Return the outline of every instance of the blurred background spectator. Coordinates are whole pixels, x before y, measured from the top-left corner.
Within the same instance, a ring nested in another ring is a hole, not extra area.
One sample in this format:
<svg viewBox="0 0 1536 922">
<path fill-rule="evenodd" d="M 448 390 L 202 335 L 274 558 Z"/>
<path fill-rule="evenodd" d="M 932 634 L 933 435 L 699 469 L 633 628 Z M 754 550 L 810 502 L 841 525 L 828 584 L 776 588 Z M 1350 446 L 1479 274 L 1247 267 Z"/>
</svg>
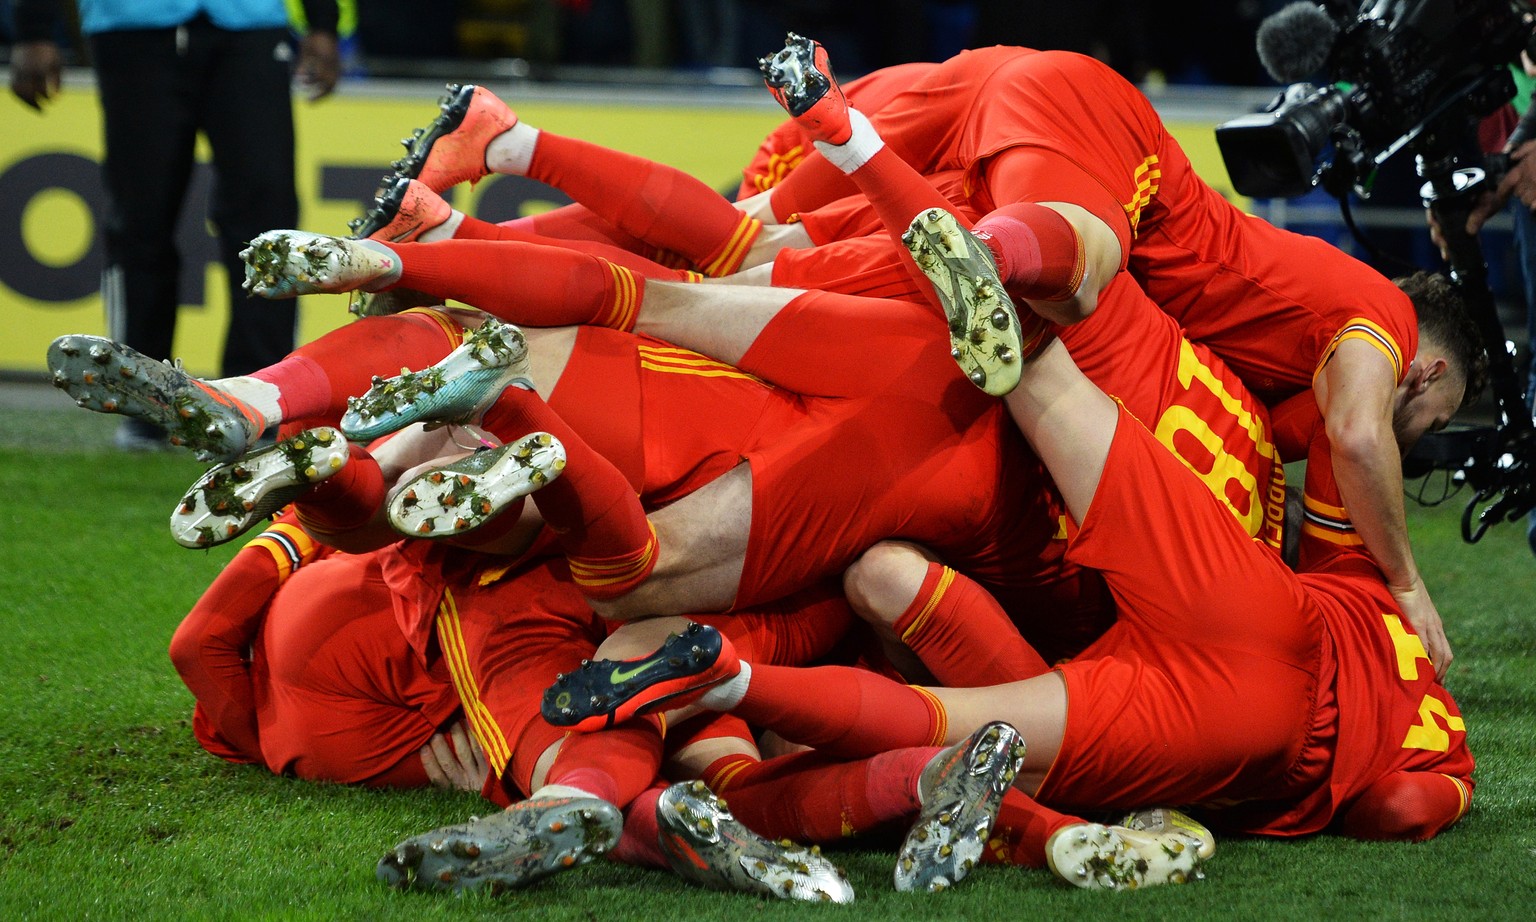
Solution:
<svg viewBox="0 0 1536 922">
<path fill-rule="evenodd" d="M 757 58 L 780 48 L 786 30 L 812 36 L 826 44 L 841 74 L 852 76 L 880 67 L 910 61 L 943 59 L 964 48 L 998 44 L 1074 50 L 1103 59 L 1135 82 L 1261 86 L 1270 82 L 1258 64 L 1252 40 L 1258 23 L 1282 4 L 1276 0 L 1173 0 L 1153 8 L 1134 0 L 1078 0 L 1072 4 L 1039 0 L 876 0 L 859 4 L 826 0 L 443 0 L 430 4 L 404 0 L 343 0 L 343 24 L 356 23 L 352 42 L 359 70 L 382 75 L 419 74 L 438 61 L 481 62 L 519 58 L 535 68 L 564 65 L 694 70 L 753 67 Z M 0 36 L 8 45 L 13 38 L 12 0 L 0 0 Z M 57 37 L 71 48 L 67 29 Z"/>
</svg>

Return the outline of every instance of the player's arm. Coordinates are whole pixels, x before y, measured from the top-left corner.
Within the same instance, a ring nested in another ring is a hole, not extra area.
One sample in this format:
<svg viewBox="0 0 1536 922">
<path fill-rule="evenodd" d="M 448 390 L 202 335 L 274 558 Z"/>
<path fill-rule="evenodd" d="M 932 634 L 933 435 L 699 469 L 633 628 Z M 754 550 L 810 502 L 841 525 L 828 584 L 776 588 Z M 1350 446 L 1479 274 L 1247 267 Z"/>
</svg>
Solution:
<svg viewBox="0 0 1536 922">
<path fill-rule="evenodd" d="M 1393 362 L 1379 345 L 1366 338 L 1347 338 L 1340 342 L 1314 380 L 1314 392 L 1325 423 L 1338 489 L 1358 535 L 1384 575 L 1391 592 L 1423 642 L 1441 676 L 1453 658 L 1440 617 L 1417 568 L 1407 532 L 1400 449 L 1392 427 L 1398 375 Z"/>
<path fill-rule="evenodd" d="M 1469 781 L 1436 772 L 1414 771 L 1398 771 L 1382 778 L 1371 785 L 1341 814 L 1340 831 L 1354 838 L 1377 840 L 1423 841 L 1435 836 L 1460 820 L 1470 806 L 1472 787 Z"/>
<path fill-rule="evenodd" d="M 171 640 L 169 654 L 176 671 L 195 698 L 194 731 L 205 750 L 231 761 L 258 763 L 261 759 L 249 652 L 264 620 L 268 604 L 280 585 L 304 558 L 307 537 L 296 527 L 290 510 L 259 537 L 244 546 L 221 571 L 180 624 Z M 317 550 L 313 542 L 307 542 L 311 559 Z"/>
</svg>

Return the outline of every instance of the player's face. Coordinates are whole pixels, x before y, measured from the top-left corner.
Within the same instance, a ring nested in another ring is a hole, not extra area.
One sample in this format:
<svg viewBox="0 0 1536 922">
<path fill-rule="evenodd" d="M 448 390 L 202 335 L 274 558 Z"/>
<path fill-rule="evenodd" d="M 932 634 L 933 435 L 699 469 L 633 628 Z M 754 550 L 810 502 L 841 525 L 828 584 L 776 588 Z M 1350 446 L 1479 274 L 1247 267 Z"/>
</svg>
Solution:
<svg viewBox="0 0 1536 922">
<path fill-rule="evenodd" d="M 1401 451 L 1406 454 L 1425 433 L 1439 431 L 1449 424 L 1459 409 L 1465 392 L 1465 385 L 1459 375 L 1447 374 L 1440 377 L 1423 390 L 1409 395 L 1394 415 L 1393 429 Z"/>
</svg>

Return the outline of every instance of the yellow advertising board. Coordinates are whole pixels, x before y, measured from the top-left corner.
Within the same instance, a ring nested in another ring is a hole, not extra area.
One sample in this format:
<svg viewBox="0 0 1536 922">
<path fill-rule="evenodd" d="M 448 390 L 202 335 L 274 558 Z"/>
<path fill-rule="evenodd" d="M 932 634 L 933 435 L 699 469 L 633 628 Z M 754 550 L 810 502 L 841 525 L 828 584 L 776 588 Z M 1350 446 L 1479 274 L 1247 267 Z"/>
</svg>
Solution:
<svg viewBox="0 0 1536 922">
<path fill-rule="evenodd" d="M 0 372 L 42 373 L 47 344 L 65 332 L 109 335 L 99 291 L 103 254 L 96 227 L 105 205 L 99 170 L 101 131 L 96 97 L 89 81 L 72 81 L 43 115 L 34 112 L 6 93 L 0 103 L 0 310 L 6 333 L 0 337 Z M 398 140 L 433 118 L 442 85 L 424 82 L 380 88 L 346 88 L 318 103 L 295 103 L 298 178 L 303 230 L 341 234 L 363 210 L 391 161 L 402 153 Z M 733 190 L 762 136 L 783 117 L 777 108 L 725 102 L 704 105 L 646 100 L 628 93 L 608 99 L 593 92 L 581 97 L 519 100 L 518 111 L 529 124 L 671 164 L 722 190 Z M 183 260 L 180 312 L 173 351 L 194 374 L 216 375 L 228 308 L 225 278 L 205 219 L 211 174 L 202 151 L 178 238 Z M 537 212 L 565 201 L 550 189 L 522 179 L 497 177 L 451 190 L 450 199 L 459 210 L 494 222 Z M 308 341 L 348 320 L 345 295 L 304 297 L 300 309 L 299 341 Z M 1207 124 L 1171 124 L 1202 173 L 1223 186 L 1226 179 Z"/>
</svg>

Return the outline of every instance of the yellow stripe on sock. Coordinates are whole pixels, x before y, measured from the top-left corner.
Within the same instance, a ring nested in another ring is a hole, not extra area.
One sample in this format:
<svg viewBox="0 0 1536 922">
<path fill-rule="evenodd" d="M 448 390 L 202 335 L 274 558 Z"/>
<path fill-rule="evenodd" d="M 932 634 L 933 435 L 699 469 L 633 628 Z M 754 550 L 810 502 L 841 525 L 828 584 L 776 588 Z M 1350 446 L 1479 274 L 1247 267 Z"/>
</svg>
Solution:
<svg viewBox="0 0 1536 922">
<path fill-rule="evenodd" d="M 938 582 L 933 592 L 920 611 L 909 624 L 907 628 L 901 635 L 901 639 L 904 644 L 908 643 L 910 639 L 920 633 L 930 615 L 944 596 L 956 575 L 956 571 L 948 567 L 944 567 Z"/>
<path fill-rule="evenodd" d="M 947 710 L 937 697 L 926 689 L 919 686 L 908 686 L 927 700 L 933 710 L 935 718 L 935 728 L 933 737 L 928 741 L 927 745 L 934 746 L 944 746 L 948 735 L 948 721 Z"/>
<path fill-rule="evenodd" d="M 640 282 L 631 270 L 610 263 L 608 265 L 614 281 L 612 300 L 598 325 L 625 331 L 633 331 L 640 300 Z"/>
<path fill-rule="evenodd" d="M 729 275 L 737 271 L 761 231 L 762 226 L 761 221 L 742 213 L 736 227 L 717 256 L 702 268 L 705 274 L 714 277 Z"/>
</svg>

